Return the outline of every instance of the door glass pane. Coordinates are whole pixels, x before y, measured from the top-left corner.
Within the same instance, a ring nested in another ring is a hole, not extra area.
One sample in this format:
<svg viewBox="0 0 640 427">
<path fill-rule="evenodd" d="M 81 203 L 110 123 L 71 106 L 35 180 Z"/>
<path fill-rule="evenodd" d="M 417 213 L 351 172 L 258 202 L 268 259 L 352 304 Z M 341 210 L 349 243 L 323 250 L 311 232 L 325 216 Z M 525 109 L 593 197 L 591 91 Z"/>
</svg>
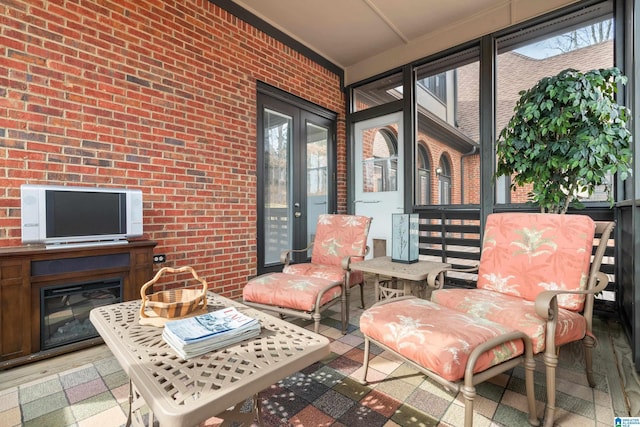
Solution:
<svg viewBox="0 0 640 427">
<path fill-rule="evenodd" d="M 363 183 L 363 192 L 379 192 L 398 191 L 398 186 L 397 180 L 398 166 L 397 139 L 396 132 L 392 127 L 386 127 L 382 128 L 371 128 L 362 133 Z"/>
<path fill-rule="evenodd" d="M 391 256 L 392 214 L 404 212 L 403 147 L 398 141 L 403 141 L 402 112 L 397 112 L 354 123 L 354 185 L 355 189 L 353 202 L 356 214 L 372 217 L 367 243 L 370 249 L 369 256 Z"/>
<path fill-rule="evenodd" d="M 613 19 L 607 16 L 597 21 L 592 21 L 588 25 L 582 24 L 567 29 L 561 34 L 555 33 L 543 39 L 537 38 L 535 42 L 523 42 L 510 49 L 500 49 L 500 41 L 498 42 L 499 54 L 497 60 L 496 136 L 506 126 L 512 115 L 521 91 L 529 89 L 543 77 L 552 76 L 568 68 L 584 71 L 600 68 L 607 68 L 613 66 L 614 44 L 614 32 Z M 523 203 L 527 201 L 530 186 L 526 186 L 510 191 L 508 178 L 503 177 L 496 182 L 496 199 L 498 203 Z M 605 186 L 595 191 L 592 196 L 582 200 L 606 200 Z"/>
<path fill-rule="evenodd" d="M 265 240 L 265 264 L 278 263 L 281 251 L 291 248 L 292 236 L 291 215 L 289 203 L 290 197 L 290 155 L 292 132 L 292 118 L 275 111 L 264 109 L 264 147 L 265 171 L 264 218 Z"/>
<path fill-rule="evenodd" d="M 306 128 L 307 142 L 306 146 L 307 178 L 307 242 L 311 243 L 314 239 L 316 230 L 317 219 L 320 214 L 327 213 L 328 201 L 328 138 L 329 134 L 328 129 L 308 122 Z"/>
<path fill-rule="evenodd" d="M 460 56 L 464 59 L 447 64 L 427 64 L 417 69 L 415 86 L 416 94 L 417 125 L 416 154 L 421 161 L 416 162 L 415 176 L 417 177 L 415 201 L 417 205 L 456 204 L 476 204 L 480 202 L 479 193 L 480 186 L 479 113 L 479 62 L 476 55 L 472 52 Z M 434 164 L 443 156 L 450 159 L 450 170 L 447 176 L 438 173 L 438 168 L 427 169 L 421 166 L 432 160 Z"/>
</svg>

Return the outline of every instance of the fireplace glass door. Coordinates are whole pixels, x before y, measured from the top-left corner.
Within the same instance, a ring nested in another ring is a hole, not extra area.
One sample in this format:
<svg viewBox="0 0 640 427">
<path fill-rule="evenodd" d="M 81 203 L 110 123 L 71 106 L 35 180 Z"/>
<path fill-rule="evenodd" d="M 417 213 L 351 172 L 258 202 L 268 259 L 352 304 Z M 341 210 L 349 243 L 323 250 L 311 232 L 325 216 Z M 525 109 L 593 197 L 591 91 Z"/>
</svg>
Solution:
<svg viewBox="0 0 640 427">
<path fill-rule="evenodd" d="M 89 318 L 89 313 L 93 308 L 122 301 L 122 278 L 115 278 L 96 282 L 46 287 L 41 289 L 41 350 L 49 349 L 99 336 L 98 335 Z"/>
</svg>

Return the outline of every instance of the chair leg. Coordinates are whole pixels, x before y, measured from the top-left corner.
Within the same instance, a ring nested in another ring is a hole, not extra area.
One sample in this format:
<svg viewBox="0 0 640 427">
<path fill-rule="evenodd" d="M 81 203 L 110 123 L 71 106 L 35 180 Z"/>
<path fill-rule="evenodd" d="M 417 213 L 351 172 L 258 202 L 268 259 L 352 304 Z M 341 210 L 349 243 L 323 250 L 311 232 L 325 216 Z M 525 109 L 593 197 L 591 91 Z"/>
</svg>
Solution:
<svg viewBox="0 0 640 427">
<path fill-rule="evenodd" d="M 368 384 L 367 383 L 366 378 L 367 376 L 370 352 L 370 342 L 369 338 L 365 335 L 364 348 L 363 370 L 363 371 L 361 383 L 364 385 Z"/>
<path fill-rule="evenodd" d="M 342 329 L 342 333 L 344 336 L 347 332 L 347 327 L 349 320 L 349 302 L 350 294 L 349 296 L 348 286 L 343 286 L 343 291 L 341 297 L 341 313 Z"/>
<path fill-rule="evenodd" d="M 364 295 L 364 281 L 359 284 L 360 288 L 361 302 L 361 308 L 364 309 L 365 309 Z"/>
<path fill-rule="evenodd" d="M 529 424 L 533 426 L 539 426 L 540 422 L 537 417 L 536 412 L 535 388 L 534 381 L 535 361 L 532 355 L 525 357 L 524 361 L 525 373 L 525 381 L 528 405 L 529 413 Z"/>
<path fill-rule="evenodd" d="M 316 310 L 313 315 L 312 317 L 314 322 L 314 331 L 316 334 L 319 333 L 319 327 L 321 318 L 321 314 Z"/>
<path fill-rule="evenodd" d="M 585 357 L 585 366 L 588 383 L 590 387 L 594 388 L 596 384 L 594 379 L 592 365 L 593 365 L 592 358 L 592 353 L 596 343 L 595 339 L 591 335 L 587 335 L 583 338 L 583 342 Z"/>
<path fill-rule="evenodd" d="M 554 422 L 555 410 L 556 384 L 556 368 L 558 364 L 558 357 L 554 350 L 548 345 L 543 358 L 546 369 L 547 402 L 547 407 L 544 422 L 544 427 L 552 427 Z"/>
<path fill-rule="evenodd" d="M 476 396 L 476 391 L 475 387 L 466 385 L 461 388 L 461 390 L 465 400 L 465 410 L 464 427 L 473 427 L 473 402 Z"/>
</svg>

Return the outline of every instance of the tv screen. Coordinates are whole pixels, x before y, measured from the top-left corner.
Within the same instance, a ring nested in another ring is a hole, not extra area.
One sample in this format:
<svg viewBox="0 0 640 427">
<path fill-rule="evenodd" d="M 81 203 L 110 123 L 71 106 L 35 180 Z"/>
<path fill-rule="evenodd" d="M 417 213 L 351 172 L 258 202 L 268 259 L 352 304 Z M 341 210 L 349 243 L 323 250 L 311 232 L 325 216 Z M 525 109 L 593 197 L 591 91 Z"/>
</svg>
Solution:
<svg viewBox="0 0 640 427">
<path fill-rule="evenodd" d="M 46 222 L 47 238 L 53 238 L 90 235 L 104 235 L 123 234 L 127 233 L 126 218 L 126 196 L 122 193 L 62 191 L 58 190 L 46 190 Z"/>
<path fill-rule="evenodd" d="M 27 244 L 45 244 L 47 248 L 60 247 L 65 244 L 90 245 L 127 243 L 127 238 L 143 236 L 143 206 L 142 191 L 134 189 L 24 184 L 21 187 L 21 221 L 22 243 Z"/>
</svg>

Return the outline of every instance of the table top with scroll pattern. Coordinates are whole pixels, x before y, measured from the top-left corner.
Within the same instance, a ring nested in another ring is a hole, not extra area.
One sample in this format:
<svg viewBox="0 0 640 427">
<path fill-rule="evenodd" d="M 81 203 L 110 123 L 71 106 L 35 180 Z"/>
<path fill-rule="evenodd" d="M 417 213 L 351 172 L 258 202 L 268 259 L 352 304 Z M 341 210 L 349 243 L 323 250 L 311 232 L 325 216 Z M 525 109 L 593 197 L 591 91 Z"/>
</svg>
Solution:
<svg viewBox="0 0 640 427">
<path fill-rule="evenodd" d="M 259 320 L 261 324 L 261 334 L 257 337 L 187 360 L 182 360 L 161 337 L 162 328 L 139 325 L 140 300 L 126 302 L 94 308 L 91 312 L 90 319 L 103 339 L 133 383 L 137 390 L 163 426 L 195 425 L 254 395 L 267 387 L 325 357 L 330 353 L 328 339 L 298 326 L 208 291 L 208 310 L 213 311 L 224 307 L 235 306 L 244 313 Z"/>
</svg>

